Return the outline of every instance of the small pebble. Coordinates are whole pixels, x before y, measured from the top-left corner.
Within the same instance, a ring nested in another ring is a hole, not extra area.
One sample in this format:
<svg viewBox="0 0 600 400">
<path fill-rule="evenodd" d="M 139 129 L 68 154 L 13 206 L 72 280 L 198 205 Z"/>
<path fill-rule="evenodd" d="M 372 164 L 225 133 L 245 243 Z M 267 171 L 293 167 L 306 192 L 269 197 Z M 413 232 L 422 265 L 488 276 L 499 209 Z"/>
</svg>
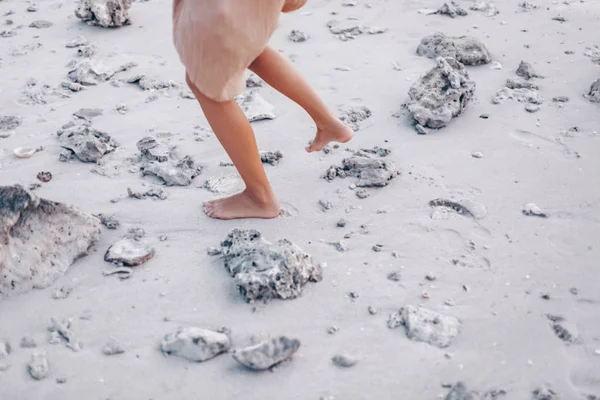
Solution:
<svg viewBox="0 0 600 400">
<path fill-rule="evenodd" d="M 376 308 L 372 306 L 368 306 L 368 310 L 369 314 L 374 315 L 378 314 L 377 313 L 377 309 Z"/>
<path fill-rule="evenodd" d="M 476 152 L 472 153 L 472 155 L 473 158 L 479 158 L 477 159 L 483 158 L 483 154 L 480 152 Z"/>
</svg>

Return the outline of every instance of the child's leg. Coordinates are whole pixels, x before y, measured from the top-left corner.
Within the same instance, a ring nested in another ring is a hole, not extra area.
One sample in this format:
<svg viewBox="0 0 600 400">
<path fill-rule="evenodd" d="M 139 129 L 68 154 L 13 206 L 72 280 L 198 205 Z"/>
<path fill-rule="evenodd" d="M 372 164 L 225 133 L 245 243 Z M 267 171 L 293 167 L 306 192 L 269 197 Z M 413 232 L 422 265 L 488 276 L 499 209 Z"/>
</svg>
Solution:
<svg viewBox="0 0 600 400">
<path fill-rule="evenodd" d="M 248 67 L 263 79 L 271 86 L 306 110 L 317 126 L 317 134 L 311 145 L 306 148 L 310 152 L 320 150 L 332 141 L 345 143 L 352 138 L 353 130 L 338 119 L 336 115 L 327 107 L 293 64 L 277 51 L 267 47 L 261 55 Z"/>
<path fill-rule="evenodd" d="M 205 212 L 211 217 L 221 219 L 250 218 L 273 218 L 279 215 L 280 209 L 262 165 L 253 131 L 245 115 L 235 101 L 219 102 L 213 101 L 202 94 L 186 76 L 187 82 L 200 104 L 211 127 L 233 162 L 247 187 L 243 192 L 229 197 L 207 202 L 204 205 Z"/>
</svg>

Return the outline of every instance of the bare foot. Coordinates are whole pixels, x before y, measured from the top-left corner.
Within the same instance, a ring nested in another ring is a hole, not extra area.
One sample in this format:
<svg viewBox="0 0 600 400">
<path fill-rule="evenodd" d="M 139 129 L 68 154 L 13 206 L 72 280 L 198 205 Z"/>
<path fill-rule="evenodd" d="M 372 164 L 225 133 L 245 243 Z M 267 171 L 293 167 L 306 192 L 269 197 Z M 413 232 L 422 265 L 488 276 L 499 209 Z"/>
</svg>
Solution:
<svg viewBox="0 0 600 400">
<path fill-rule="evenodd" d="M 353 136 L 354 132 L 352 128 L 335 117 L 328 126 L 318 128 L 316 135 L 313 141 L 306 149 L 307 152 L 313 152 L 322 150 L 328 143 L 332 142 L 347 143 Z"/>
<path fill-rule="evenodd" d="M 268 219 L 277 217 L 280 213 L 280 207 L 272 192 L 267 200 L 263 201 L 254 199 L 246 190 L 242 192 L 229 197 L 219 199 L 210 201 L 204 203 L 204 210 L 207 215 L 213 218 L 225 220 L 247 218 L 261 218 Z"/>
</svg>

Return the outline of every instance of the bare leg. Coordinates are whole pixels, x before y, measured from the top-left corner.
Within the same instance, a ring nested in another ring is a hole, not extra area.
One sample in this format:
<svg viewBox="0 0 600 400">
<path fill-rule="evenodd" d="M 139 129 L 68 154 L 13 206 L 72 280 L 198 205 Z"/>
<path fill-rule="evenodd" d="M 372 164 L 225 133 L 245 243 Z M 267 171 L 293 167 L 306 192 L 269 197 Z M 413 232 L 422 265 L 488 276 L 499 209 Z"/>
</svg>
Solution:
<svg viewBox="0 0 600 400">
<path fill-rule="evenodd" d="M 293 64 L 277 51 L 268 46 L 261 55 L 248 67 L 263 79 L 271 86 L 306 110 L 317 126 L 317 133 L 311 145 L 306 148 L 308 152 L 318 151 L 322 149 L 330 142 L 338 142 L 345 143 L 352 138 L 353 130 L 341 121 L 325 104 Z"/>
<path fill-rule="evenodd" d="M 219 102 L 214 101 L 204 96 L 190 80 L 186 77 L 187 82 L 200 104 L 211 127 L 233 162 L 247 187 L 244 191 L 230 197 L 209 201 L 204 204 L 204 211 L 211 217 L 221 219 L 252 218 L 273 218 L 279 215 L 280 210 L 262 165 L 253 131 L 243 112 L 235 101 Z"/>
</svg>

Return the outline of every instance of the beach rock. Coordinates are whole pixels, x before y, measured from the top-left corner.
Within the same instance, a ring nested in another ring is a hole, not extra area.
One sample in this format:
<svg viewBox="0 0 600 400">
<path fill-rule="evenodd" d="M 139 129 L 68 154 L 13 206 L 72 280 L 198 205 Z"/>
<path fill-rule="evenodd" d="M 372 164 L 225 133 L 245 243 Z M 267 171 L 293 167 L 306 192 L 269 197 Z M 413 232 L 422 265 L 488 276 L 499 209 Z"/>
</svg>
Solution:
<svg viewBox="0 0 600 400">
<path fill-rule="evenodd" d="M 386 157 L 393 151 L 389 148 L 387 148 L 376 146 L 372 147 L 374 148 L 363 148 L 353 152 L 354 155 L 360 157 L 369 157 L 373 156 Z"/>
<path fill-rule="evenodd" d="M 577 328 L 575 324 L 567 322 L 563 317 L 547 314 L 546 316 L 550 322 L 551 327 L 557 337 L 568 344 L 579 343 L 579 333 Z"/>
<path fill-rule="evenodd" d="M 439 57 L 446 57 L 453 58 L 465 65 L 479 65 L 491 63 L 491 55 L 483 43 L 478 39 L 470 36 L 450 37 L 438 32 L 422 39 L 417 49 L 418 55 L 433 59 Z"/>
<path fill-rule="evenodd" d="M 539 89 L 538 85 L 520 78 L 508 78 L 506 82 L 505 86 L 510 89 L 522 89 L 537 90 Z"/>
<path fill-rule="evenodd" d="M 246 79 L 246 87 L 249 88 L 254 88 L 261 87 L 264 85 L 264 81 L 254 73 L 249 73 Z"/>
<path fill-rule="evenodd" d="M 261 161 L 262 163 L 266 163 L 274 166 L 278 164 L 279 162 L 283 157 L 283 153 L 280 151 L 261 151 L 260 154 Z"/>
<path fill-rule="evenodd" d="M 195 362 L 202 362 L 211 359 L 224 352 L 228 351 L 231 345 L 230 339 L 227 334 L 200 328 L 192 327 L 181 328 L 174 334 L 169 334 L 164 337 L 161 343 L 161 349 L 164 354 L 173 355 Z"/>
<path fill-rule="evenodd" d="M 323 178 L 330 181 L 337 177 L 344 178 L 348 176 L 358 178 L 355 186 L 362 187 L 382 187 L 388 185 L 390 180 L 397 176 L 399 173 L 392 161 L 385 159 L 376 159 L 361 157 L 352 157 L 342 160 L 342 166 L 333 165 L 327 170 Z"/>
<path fill-rule="evenodd" d="M 202 167 L 197 165 L 192 156 L 186 156 L 178 161 L 170 161 L 166 162 L 150 161 L 142 166 L 142 171 L 143 175 L 153 175 L 164 181 L 165 185 L 170 186 L 188 186 L 192 183 L 193 179 L 199 175 L 202 171 Z"/>
<path fill-rule="evenodd" d="M 268 340 L 258 344 L 241 349 L 235 349 L 232 354 L 233 358 L 241 364 L 253 370 L 259 371 L 268 369 L 278 364 L 291 358 L 295 352 L 300 348 L 300 341 L 296 339 L 291 339 L 281 335 L 280 337 Z"/>
<path fill-rule="evenodd" d="M 292 30 L 288 36 L 288 39 L 293 42 L 302 42 L 307 41 L 309 37 L 308 34 L 298 30 Z"/>
<path fill-rule="evenodd" d="M 534 71 L 532 65 L 524 61 L 521 61 L 516 71 L 517 75 L 529 80 L 533 78 L 541 78 L 543 77 L 539 75 Z"/>
<path fill-rule="evenodd" d="M 0 298 L 29 291 L 34 288 L 46 288 L 66 272 L 76 260 L 86 255 L 93 244 L 98 241 L 100 234 L 100 221 L 96 218 L 64 204 L 39 198 L 22 187 L 17 185 L 0 187 L 0 261 Z"/>
<path fill-rule="evenodd" d="M 118 147 L 118 143 L 114 140 L 107 133 L 94 129 L 88 124 L 68 124 L 56 132 L 62 147 L 71 152 L 82 162 L 98 162 L 104 155 L 112 152 Z"/>
<path fill-rule="evenodd" d="M 535 400 L 559 400 L 559 398 L 556 392 L 551 388 L 547 386 L 543 386 L 543 387 L 536 388 L 536 389 L 532 391 L 532 399 Z"/>
<path fill-rule="evenodd" d="M 104 256 L 105 261 L 117 264 L 122 264 L 126 266 L 138 266 L 148 261 L 154 256 L 155 252 L 154 248 L 132 239 L 126 238 L 127 239 L 122 239 L 110 246 Z"/>
<path fill-rule="evenodd" d="M 438 208 L 443 208 L 448 209 L 461 215 L 468 216 L 477 219 L 483 219 L 487 214 L 487 209 L 483 204 L 467 199 L 461 199 L 456 201 L 440 198 L 429 201 L 429 206 L 435 209 Z M 441 219 L 439 218 L 435 218 L 435 214 L 431 214 L 433 219 Z"/>
<path fill-rule="evenodd" d="M 512 89 L 505 87 L 498 91 L 492 100 L 492 104 L 501 104 L 508 100 L 515 100 L 521 103 L 526 103 L 526 105 L 531 105 L 529 104 L 538 105 L 543 104 L 544 100 L 537 90 L 524 88 Z"/>
<path fill-rule="evenodd" d="M 96 85 L 100 82 L 108 81 L 115 73 L 115 71 L 108 68 L 97 63 L 87 59 L 84 59 L 73 62 L 67 75 L 71 81 L 85 86 Z"/>
<path fill-rule="evenodd" d="M 442 348 L 448 347 L 456 336 L 460 333 L 461 323 L 457 318 L 449 316 L 445 316 L 436 312 L 426 309 L 409 305 L 401 309 L 398 312 L 391 315 L 388 321 L 388 327 L 393 328 L 403 325 L 408 338 L 415 341 L 428 343 L 428 344 Z"/>
<path fill-rule="evenodd" d="M 33 353 L 30 361 L 27 366 L 28 367 L 28 371 L 31 377 L 37 380 L 41 380 L 47 377 L 49 373 L 49 365 L 47 360 L 45 351 L 39 351 Z"/>
<path fill-rule="evenodd" d="M 438 57 L 436 61 L 438 65 L 424 75 L 410 88 L 409 93 L 410 100 L 407 104 L 407 108 L 418 126 L 435 129 L 441 128 L 447 125 L 451 119 L 460 115 L 468 103 L 472 100 L 476 86 L 474 81 L 470 80 L 469 76 L 463 65 L 454 59 Z"/>
<path fill-rule="evenodd" d="M 142 90 L 147 91 L 153 91 L 165 89 L 169 89 L 177 86 L 174 82 L 162 80 L 158 77 L 154 77 L 142 74 L 138 74 L 127 79 L 127 83 L 133 84 L 137 84 Z"/>
<path fill-rule="evenodd" d="M 154 138 L 149 136 L 141 139 L 137 142 L 137 148 L 141 153 L 142 157 L 149 161 L 165 162 L 168 161 L 171 156 L 171 148 L 164 144 L 158 141 Z"/>
<path fill-rule="evenodd" d="M 168 196 L 167 195 L 162 188 L 152 188 L 147 190 L 143 192 L 135 192 L 129 188 L 127 189 L 128 197 L 139 199 L 153 198 L 161 200 L 166 200 Z"/>
<path fill-rule="evenodd" d="M 24 336 L 21 340 L 20 345 L 21 348 L 35 348 L 37 347 L 37 343 L 35 339 L 32 337 L 28 336 Z"/>
<path fill-rule="evenodd" d="M 89 25 L 94 25 L 104 27 L 118 27 L 130 24 L 128 12 L 132 4 L 132 0 L 80 0 L 75 11 L 76 16 Z"/>
<path fill-rule="evenodd" d="M 445 400 L 478 400 L 481 398 L 477 394 L 469 391 L 466 386 L 463 382 L 457 382 L 452 388 L 445 398 Z"/>
<path fill-rule="evenodd" d="M 31 28 L 41 29 L 45 29 L 50 27 L 54 25 L 53 24 L 51 21 L 43 20 L 37 20 L 32 22 L 31 22 L 29 26 Z"/>
<path fill-rule="evenodd" d="M 269 103 L 255 90 L 249 90 L 244 93 L 236 97 L 236 101 L 242 109 L 249 122 L 253 122 L 263 120 L 276 118 L 273 105 Z"/>
<path fill-rule="evenodd" d="M 448 3 L 444 3 L 436 12 L 438 14 L 443 15 L 447 15 L 453 18 L 457 16 L 464 16 L 468 15 L 468 12 L 453 1 L 452 1 Z"/>
<path fill-rule="evenodd" d="M 522 212 L 524 215 L 531 216 L 536 216 L 546 218 L 548 215 L 534 203 L 528 203 L 523 206 Z"/>
<path fill-rule="evenodd" d="M 493 3 L 492 3 L 485 1 L 480 1 L 468 7 L 470 10 L 475 11 L 483 12 L 487 13 L 486 16 L 491 17 L 499 14 L 500 12 Z"/>
<path fill-rule="evenodd" d="M 107 228 L 113 230 L 118 228 L 120 224 L 118 220 L 112 215 L 99 214 L 95 216 L 100 219 L 102 225 L 103 225 Z"/>
<path fill-rule="evenodd" d="M 331 360 L 333 364 L 339 367 L 346 368 L 347 368 L 351 367 L 355 365 L 360 361 L 358 358 L 348 354 L 341 354 L 333 356 Z"/>
<path fill-rule="evenodd" d="M 67 319 L 58 320 L 57 318 L 53 317 L 51 319 L 51 325 L 48 329 L 49 332 L 54 333 L 58 333 L 59 337 L 65 341 L 67 347 L 76 352 L 78 352 L 81 348 L 80 344 L 77 338 L 74 333 L 71 329 L 71 320 Z"/>
<path fill-rule="evenodd" d="M 72 114 L 76 117 L 87 121 L 91 121 L 94 118 L 103 115 L 103 110 L 98 108 L 82 108 Z"/>
<path fill-rule="evenodd" d="M 249 302 L 262 299 L 266 301 L 273 298 L 290 299 L 298 297 L 301 293 L 304 285 L 309 281 L 318 282 L 322 279 L 322 269 L 315 264 L 311 256 L 287 239 L 283 239 L 273 243 L 266 241 L 258 231 L 233 229 L 221 244 L 222 253 L 225 267 L 231 275 L 245 300 Z"/>
<path fill-rule="evenodd" d="M 0 341 L 0 361 L 5 360 L 11 352 L 12 349 L 10 343 L 9 343 L 5 341 Z"/>
<path fill-rule="evenodd" d="M 343 110 L 340 115 L 339 119 L 353 128 L 354 131 L 358 131 L 359 127 L 358 123 L 363 121 L 371 117 L 372 113 L 368 107 L 364 106 L 354 106 Z"/>
<path fill-rule="evenodd" d="M 370 195 L 370 193 L 365 189 L 360 189 L 355 192 L 355 195 L 360 199 L 365 199 L 369 197 Z"/>
<path fill-rule="evenodd" d="M 14 116 L 0 116 L 0 132 L 5 132 L 12 131 L 19 127 L 20 126 L 22 122 L 22 118 L 21 118 Z"/>
<path fill-rule="evenodd" d="M 61 83 L 61 87 L 65 89 L 67 89 L 73 92 L 78 92 L 84 90 L 85 88 L 86 87 L 81 84 L 77 83 L 68 81 L 62 81 Z"/>
<path fill-rule="evenodd" d="M 76 48 L 82 46 L 86 46 L 90 44 L 88 40 L 82 36 L 77 36 L 66 44 L 65 47 L 70 48 Z"/>
<path fill-rule="evenodd" d="M 591 86 L 589 90 L 585 95 L 586 98 L 590 101 L 596 103 L 600 103 L 600 79 L 597 79 Z"/>
<path fill-rule="evenodd" d="M 82 46 L 78 48 L 77 52 L 77 56 L 80 57 L 85 57 L 89 58 L 93 57 L 96 53 L 96 47 L 93 45 L 90 45 L 86 46 Z"/>
<path fill-rule="evenodd" d="M 123 347 L 121 343 L 114 338 L 111 337 L 107 343 L 102 349 L 103 354 L 108 355 L 114 355 L 121 354 L 125 352 L 125 348 Z"/>
<path fill-rule="evenodd" d="M 364 27 L 351 20 L 340 21 L 332 20 L 327 23 L 327 26 L 330 32 L 336 37 L 342 41 L 346 41 L 354 39 L 358 36 L 363 34 L 366 30 Z"/>
</svg>

